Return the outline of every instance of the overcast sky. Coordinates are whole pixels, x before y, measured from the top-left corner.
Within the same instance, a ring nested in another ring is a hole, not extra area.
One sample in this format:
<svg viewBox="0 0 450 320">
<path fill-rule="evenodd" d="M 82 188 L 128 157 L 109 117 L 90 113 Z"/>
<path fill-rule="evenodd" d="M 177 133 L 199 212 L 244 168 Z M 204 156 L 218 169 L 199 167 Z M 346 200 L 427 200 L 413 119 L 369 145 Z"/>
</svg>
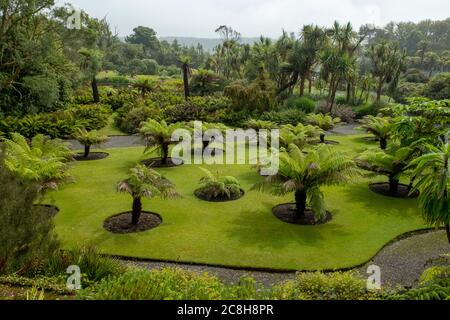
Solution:
<svg viewBox="0 0 450 320">
<path fill-rule="evenodd" d="M 416 22 L 425 19 L 444 19 L 450 16 L 450 0 L 444 0 L 219 0 L 56 0 L 61 5 L 68 1 L 76 6 L 83 9 L 93 16 L 99 18 L 106 16 L 112 28 L 116 28 L 120 35 L 127 35 L 138 25 L 151 27 L 161 36 L 216 37 L 214 30 L 220 25 L 229 25 L 246 37 L 263 35 L 275 38 L 280 35 L 282 29 L 292 32 L 297 32 L 303 24 L 315 23 L 324 26 L 331 25 L 334 20 L 343 22 L 350 21 L 357 27 L 365 23 L 383 25 L 391 21 L 412 21 Z"/>
</svg>

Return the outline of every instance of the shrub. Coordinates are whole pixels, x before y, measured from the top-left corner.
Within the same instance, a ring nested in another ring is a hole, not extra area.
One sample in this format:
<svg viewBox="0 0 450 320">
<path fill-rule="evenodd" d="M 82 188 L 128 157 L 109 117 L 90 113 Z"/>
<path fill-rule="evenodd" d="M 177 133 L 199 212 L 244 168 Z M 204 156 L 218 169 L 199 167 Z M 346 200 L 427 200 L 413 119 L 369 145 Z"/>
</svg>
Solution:
<svg viewBox="0 0 450 320">
<path fill-rule="evenodd" d="M 147 106 L 140 104 L 140 106 L 133 108 L 124 114 L 118 113 L 115 117 L 115 123 L 116 127 L 122 131 L 127 133 L 132 134 L 138 133 L 141 123 L 151 118 L 154 119 L 161 119 L 162 115 L 160 111 L 154 107 Z"/>
<path fill-rule="evenodd" d="M 0 273 L 10 273 L 27 274 L 31 273 L 43 263 L 47 258 L 52 256 L 59 244 L 53 231 L 53 227 L 52 217 L 44 210 L 34 204 L 37 200 L 39 196 L 39 186 L 33 183 L 24 181 L 20 179 L 5 169 L 2 158 L 0 158 L 0 183 L 2 190 L 0 200 Z"/>
<path fill-rule="evenodd" d="M 343 96 L 337 96 L 335 99 L 335 104 L 338 105 L 343 105 L 347 104 L 347 98 Z"/>
<path fill-rule="evenodd" d="M 284 106 L 288 109 L 297 109 L 306 113 L 310 113 L 314 111 L 316 105 L 315 101 L 305 96 L 301 97 L 294 95 L 293 95 L 285 101 Z"/>
<path fill-rule="evenodd" d="M 83 247 L 65 251 L 58 251 L 48 259 L 41 272 L 47 276 L 56 276 L 65 274 L 68 267 L 72 265 L 76 265 L 79 266 L 82 274 L 82 281 L 84 277 L 87 283 L 97 282 L 105 278 L 121 275 L 127 269 L 123 264 L 112 258 L 102 256 L 96 248 L 92 245 L 82 246 Z"/>
<path fill-rule="evenodd" d="M 335 118 L 340 118 L 343 122 L 350 123 L 354 123 L 356 117 L 356 113 L 354 112 L 352 108 L 346 105 L 336 105 L 333 109 L 331 113 L 331 115 Z"/>
<path fill-rule="evenodd" d="M 208 169 L 200 168 L 205 174 L 205 176 L 201 178 L 200 182 L 202 186 L 196 191 L 202 196 L 209 200 L 222 199 L 234 199 L 240 197 L 242 192 L 241 187 L 239 181 L 235 177 L 229 176 L 222 176 L 216 175 L 212 173 Z"/>
<path fill-rule="evenodd" d="M 341 273 L 339 272 L 328 274 L 318 273 L 299 273 L 294 280 L 288 281 L 283 284 L 274 287 L 273 294 L 275 299 L 288 300 L 361 300 L 373 298 L 375 295 L 367 291 L 366 286 L 366 281 L 356 273 L 352 272 Z"/>
<path fill-rule="evenodd" d="M 371 115 L 376 116 L 378 113 L 380 109 L 381 108 L 374 103 L 367 103 L 362 105 L 354 107 L 353 110 L 355 112 L 356 116 L 356 118 L 360 119 L 366 116 Z"/>
<path fill-rule="evenodd" d="M 116 278 L 102 280 L 98 285 L 96 289 L 89 289 L 80 291 L 78 297 L 82 299 L 109 300 L 231 300 L 260 299 L 264 297 L 264 292 L 260 291 L 258 286 L 253 279 L 244 278 L 236 285 L 225 286 L 217 277 L 185 271 L 179 269 L 166 269 L 149 271 L 141 270 L 135 270 L 127 272 Z"/>
<path fill-rule="evenodd" d="M 442 73 L 438 74 L 431 79 L 424 89 L 423 94 L 426 97 L 435 100 L 441 100 L 450 98 L 450 72 Z"/>
<path fill-rule="evenodd" d="M 284 109 L 286 110 L 278 111 L 273 111 L 264 113 L 260 116 L 260 120 L 269 121 L 274 122 L 281 125 L 289 124 L 296 125 L 299 123 L 305 122 L 304 121 L 306 115 L 303 111 L 296 109 Z"/>
<path fill-rule="evenodd" d="M 89 130 L 97 130 L 103 128 L 107 124 L 110 113 L 110 109 L 106 106 L 102 105 L 74 105 L 68 109 L 51 113 L 43 113 L 32 115 L 28 115 L 22 118 L 8 117 L 0 120 L 0 132 L 3 132 L 7 135 L 14 132 L 17 132 L 26 137 L 31 138 L 39 134 L 43 134 L 52 138 L 67 138 L 71 136 L 74 131 L 78 128 L 84 127 Z"/>
<path fill-rule="evenodd" d="M 170 123 L 195 121 L 193 120 L 208 122 L 222 122 L 225 115 L 230 106 L 230 102 L 227 98 L 221 97 L 208 96 L 206 97 L 193 97 L 187 101 L 167 108 L 164 112 L 165 117 Z"/>
<path fill-rule="evenodd" d="M 407 102 L 407 98 L 416 97 L 421 96 L 423 92 L 426 85 L 422 83 L 401 82 L 397 88 L 393 96 L 394 100 L 400 103 L 404 103 Z"/>
<path fill-rule="evenodd" d="M 102 100 L 104 103 L 109 105 L 113 111 L 115 111 L 119 109 L 124 107 L 127 104 L 131 104 L 135 103 L 138 98 L 138 95 L 136 91 L 134 91 L 127 89 L 122 89 L 110 95 L 108 95 Z"/>
<path fill-rule="evenodd" d="M 105 105 L 93 104 L 91 105 L 75 105 L 69 108 L 68 112 L 72 115 L 78 126 L 82 126 L 88 130 L 97 130 L 101 129 L 107 125 L 109 117 L 111 114 L 111 109 Z"/>
<path fill-rule="evenodd" d="M 390 299 L 399 300 L 450 300 L 450 268 L 447 264 L 447 266 L 439 266 L 427 269 L 421 276 L 419 286 L 415 288 L 404 293 L 395 294 L 390 297 Z"/>
</svg>

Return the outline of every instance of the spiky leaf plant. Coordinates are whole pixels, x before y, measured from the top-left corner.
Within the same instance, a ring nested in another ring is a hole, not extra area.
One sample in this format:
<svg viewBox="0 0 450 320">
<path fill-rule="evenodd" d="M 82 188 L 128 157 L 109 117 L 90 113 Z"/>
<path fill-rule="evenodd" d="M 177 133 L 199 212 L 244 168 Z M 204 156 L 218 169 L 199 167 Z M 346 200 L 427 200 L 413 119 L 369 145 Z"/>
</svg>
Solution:
<svg viewBox="0 0 450 320">
<path fill-rule="evenodd" d="M 221 176 L 214 174 L 210 171 L 204 168 L 200 168 L 206 175 L 200 179 L 201 188 L 197 190 L 200 194 L 209 200 L 221 199 L 222 198 L 231 199 L 239 197 L 242 193 L 241 186 L 239 182 L 235 177 L 229 176 Z"/>
</svg>

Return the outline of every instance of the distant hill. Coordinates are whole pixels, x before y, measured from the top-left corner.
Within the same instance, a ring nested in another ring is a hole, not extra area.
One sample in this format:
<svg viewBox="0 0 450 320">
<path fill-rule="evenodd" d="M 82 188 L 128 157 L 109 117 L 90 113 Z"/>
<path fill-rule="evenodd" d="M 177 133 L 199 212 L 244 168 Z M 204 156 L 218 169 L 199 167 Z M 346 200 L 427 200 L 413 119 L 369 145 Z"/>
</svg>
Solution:
<svg viewBox="0 0 450 320">
<path fill-rule="evenodd" d="M 184 37 L 159 37 L 160 41 L 164 40 L 171 43 L 176 39 L 180 45 L 184 45 L 189 47 L 192 46 L 196 46 L 200 43 L 205 51 L 213 51 L 214 48 L 222 42 L 222 40 L 218 38 L 206 38 Z M 241 41 L 244 44 L 252 44 L 256 42 L 261 38 L 255 37 L 253 38 L 242 38 Z"/>
</svg>

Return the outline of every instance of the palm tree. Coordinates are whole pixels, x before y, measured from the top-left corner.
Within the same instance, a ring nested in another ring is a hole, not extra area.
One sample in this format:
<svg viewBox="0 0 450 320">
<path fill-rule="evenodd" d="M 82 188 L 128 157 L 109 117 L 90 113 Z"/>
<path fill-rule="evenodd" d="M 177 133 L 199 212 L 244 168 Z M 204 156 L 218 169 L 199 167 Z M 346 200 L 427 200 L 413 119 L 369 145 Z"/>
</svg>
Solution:
<svg viewBox="0 0 450 320">
<path fill-rule="evenodd" d="M 162 163 L 164 165 L 168 164 L 169 152 L 169 146 L 174 143 L 171 138 L 175 130 L 184 128 L 184 125 L 179 123 L 173 124 L 168 125 L 164 120 L 160 121 L 157 121 L 153 119 L 149 119 L 141 124 L 140 132 L 145 141 L 146 145 L 145 153 L 150 151 L 152 152 L 156 150 L 160 152 Z"/>
<path fill-rule="evenodd" d="M 421 156 L 411 162 L 408 168 L 413 169 L 413 174 L 416 178 L 411 192 L 420 191 L 419 203 L 424 215 L 426 222 L 432 225 L 440 226 L 444 225 L 446 229 L 447 237 L 450 244 L 450 201 L 449 197 L 450 183 L 450 168 L 449 164 L 450 156 L 450 144 L 446 143 L 439 146 L 429 145 L 427 147 L 431 152 Z"/>
<path fill-rule="evenodd" d="M 299 124 L 296 126 L 290 125 L 286 125 L 281 128 L 280 133 L 280 140 L 281 146 L 287 148 L 289 145 L 294 144 L 301 149 L 311 142 L 313 138 L 323 133 L 323 130 L 316 126 Z"/>
<path fill-rule="evenodd" d="M 402 147 L 395 145 L 383 151 L 376 149 L 368 149 L 359 156 L 355 160 L 359 167 L 369 171 L 373 172 L 377 175 L 384 175 L 389 177 L 389 193 L 395 196 L 398 192 L 400 178 L 405 172 L 408 165 L 415 155 L 417 150 L 417 149 L 409 146 L 407 147 Z"/>
<path fill-rule="evenodd" d="M 189 80 L 191 73 L 190 63 L 190 59 L 191 58 L 184 56 L 179 59 L 181 66 L 183 77 L 185 99 L 188 100 L 188 99 L 190 95 Z"/>
<path fill-rule="evenodd" d="M 393 123 L 391 118 L 387 117 L 377 117 L 370 115 L 365 117 L 361 120 L 362 126 L 359 128 L 364 130 L 369 133 L 373 134 L 379 140 L 381 149 L 384 150 L 387 148 L 387 143 L 392 133 Z"/>
<path fill-rule="evenodd" d="M 78 52 L 82 57 L 81 69 L 85 71 L 91 83 L 93 97 L 94 103 L 100 103 L 100 96 L 97 83 L 96 76 L 100 70 L 102 66 L 103 60 L 103 55 L 102 51 L 92 49 L 82 48 Z"/>
<path fill-rule="evenodd" d="M 296 206 L 295 211 L 296 217 L 300 218 L 304 216 L 308 205 L 310 206 L 317 219 L 320 220 L 324 218 L 326 214 L 324 202 L 324 196 L 320 189 L 321 186 L 328 185 L 336 185 L 347 181 L 351 178 L 356 176 L 358 172 L 353 161 L 344 154 L 336 151 L 329 146 L 321 145 L 312 150 L 306 155 L 296 145 L 290 145 L 287 152 L 285 149 L 280 152 L 280 167 L 277 174 L 269 177 L 264 181 L 253 186 L 251 190 L 258 190 L 271 193 L 280 196 L 291 193 L 295 193 Z"/>
<path fill-rule="evenodd" d="M 84 128 L 77 128 L 77 129 L 73 135 L 74 139 L 76 139 L 80 144 L 84 145 L 84 158 L 87 158 L 89 155 L 91 146 L 101 144 L 108 140 L 108 136 L 102 135 L 97 131 L 96 130 L 88 131 Z"/>
<path fill-rule="evenodd" d="M 23 179 L 37 182 L 40 186 L 40 191 L 43 192 L 48 189 L 56 189 L 62 182 L 70 180 L 71 176 L 68 172 L 68 167 L 67 162 L 72 159 L 72 153 L 67 143 L 64 143 L 59 139 L 52 140 L 42 135 L 36 135 L 29 144 L 25 137 L 17 133 L 11 133 L 12 139 L 3 139 L 5 157 L 4 162 L 6 167 L 12 172 Z"/>
<path fill-rule="evenodd" d="M 324 131 L 320 133 L 320 139 L 321 143 L 325 143 L 325 132 L 330 130 L 334 128 L 335 126 L 341 122 L 341 118 L 334 118 L 329 114 L 308 114 L 306 118 L 306 122 L 310 124 L 318 127 Z"/>
<path fill-rule="evenodd" d="M 239 182 L 235 177 L 229 176 L 222 176 L 216 175 L 212 173 L 208 170 L 203 168 L 199 168 L 205 173 L 205 176 L 201 178 L 200 182 L 202 187 L 196 191 L 199 194 L 209 200 L 219 199 L 222 198 L 231 199 L 239 197 L 242 193 L 241 186 Z"/>
<path fill-rule="evenodd" d="M 132 219 L 131 223 L 134 225 L 138 225 L 142 210 L 142 198 L 145 197 L 150 199 L 158 196 L 164 199 L 178 197 L 179 195 L 175 190 L 174 185 L 168 180 L 155 171 L 142 165 L 138 165 L 131 169 L 128 179 L 119 182 L 117 188 L 118 192 L 130 194 L 133 198 L 132 211 Z"/>
<path fill-rule="evenodd" d="M 382 42 L 378 44 L 370 46 L 368 52 L 369 57 L 372 63 L 372 68 L 371 72 L 377 83 L 377 91 L 376 103 L 379 104 L 381 99 L 383 85 L 386 83 L 390 83 L 394 80 L 399 78 L 405 67 L 406 53 L 401 51 L 387 42 Z"/>
</svg>

